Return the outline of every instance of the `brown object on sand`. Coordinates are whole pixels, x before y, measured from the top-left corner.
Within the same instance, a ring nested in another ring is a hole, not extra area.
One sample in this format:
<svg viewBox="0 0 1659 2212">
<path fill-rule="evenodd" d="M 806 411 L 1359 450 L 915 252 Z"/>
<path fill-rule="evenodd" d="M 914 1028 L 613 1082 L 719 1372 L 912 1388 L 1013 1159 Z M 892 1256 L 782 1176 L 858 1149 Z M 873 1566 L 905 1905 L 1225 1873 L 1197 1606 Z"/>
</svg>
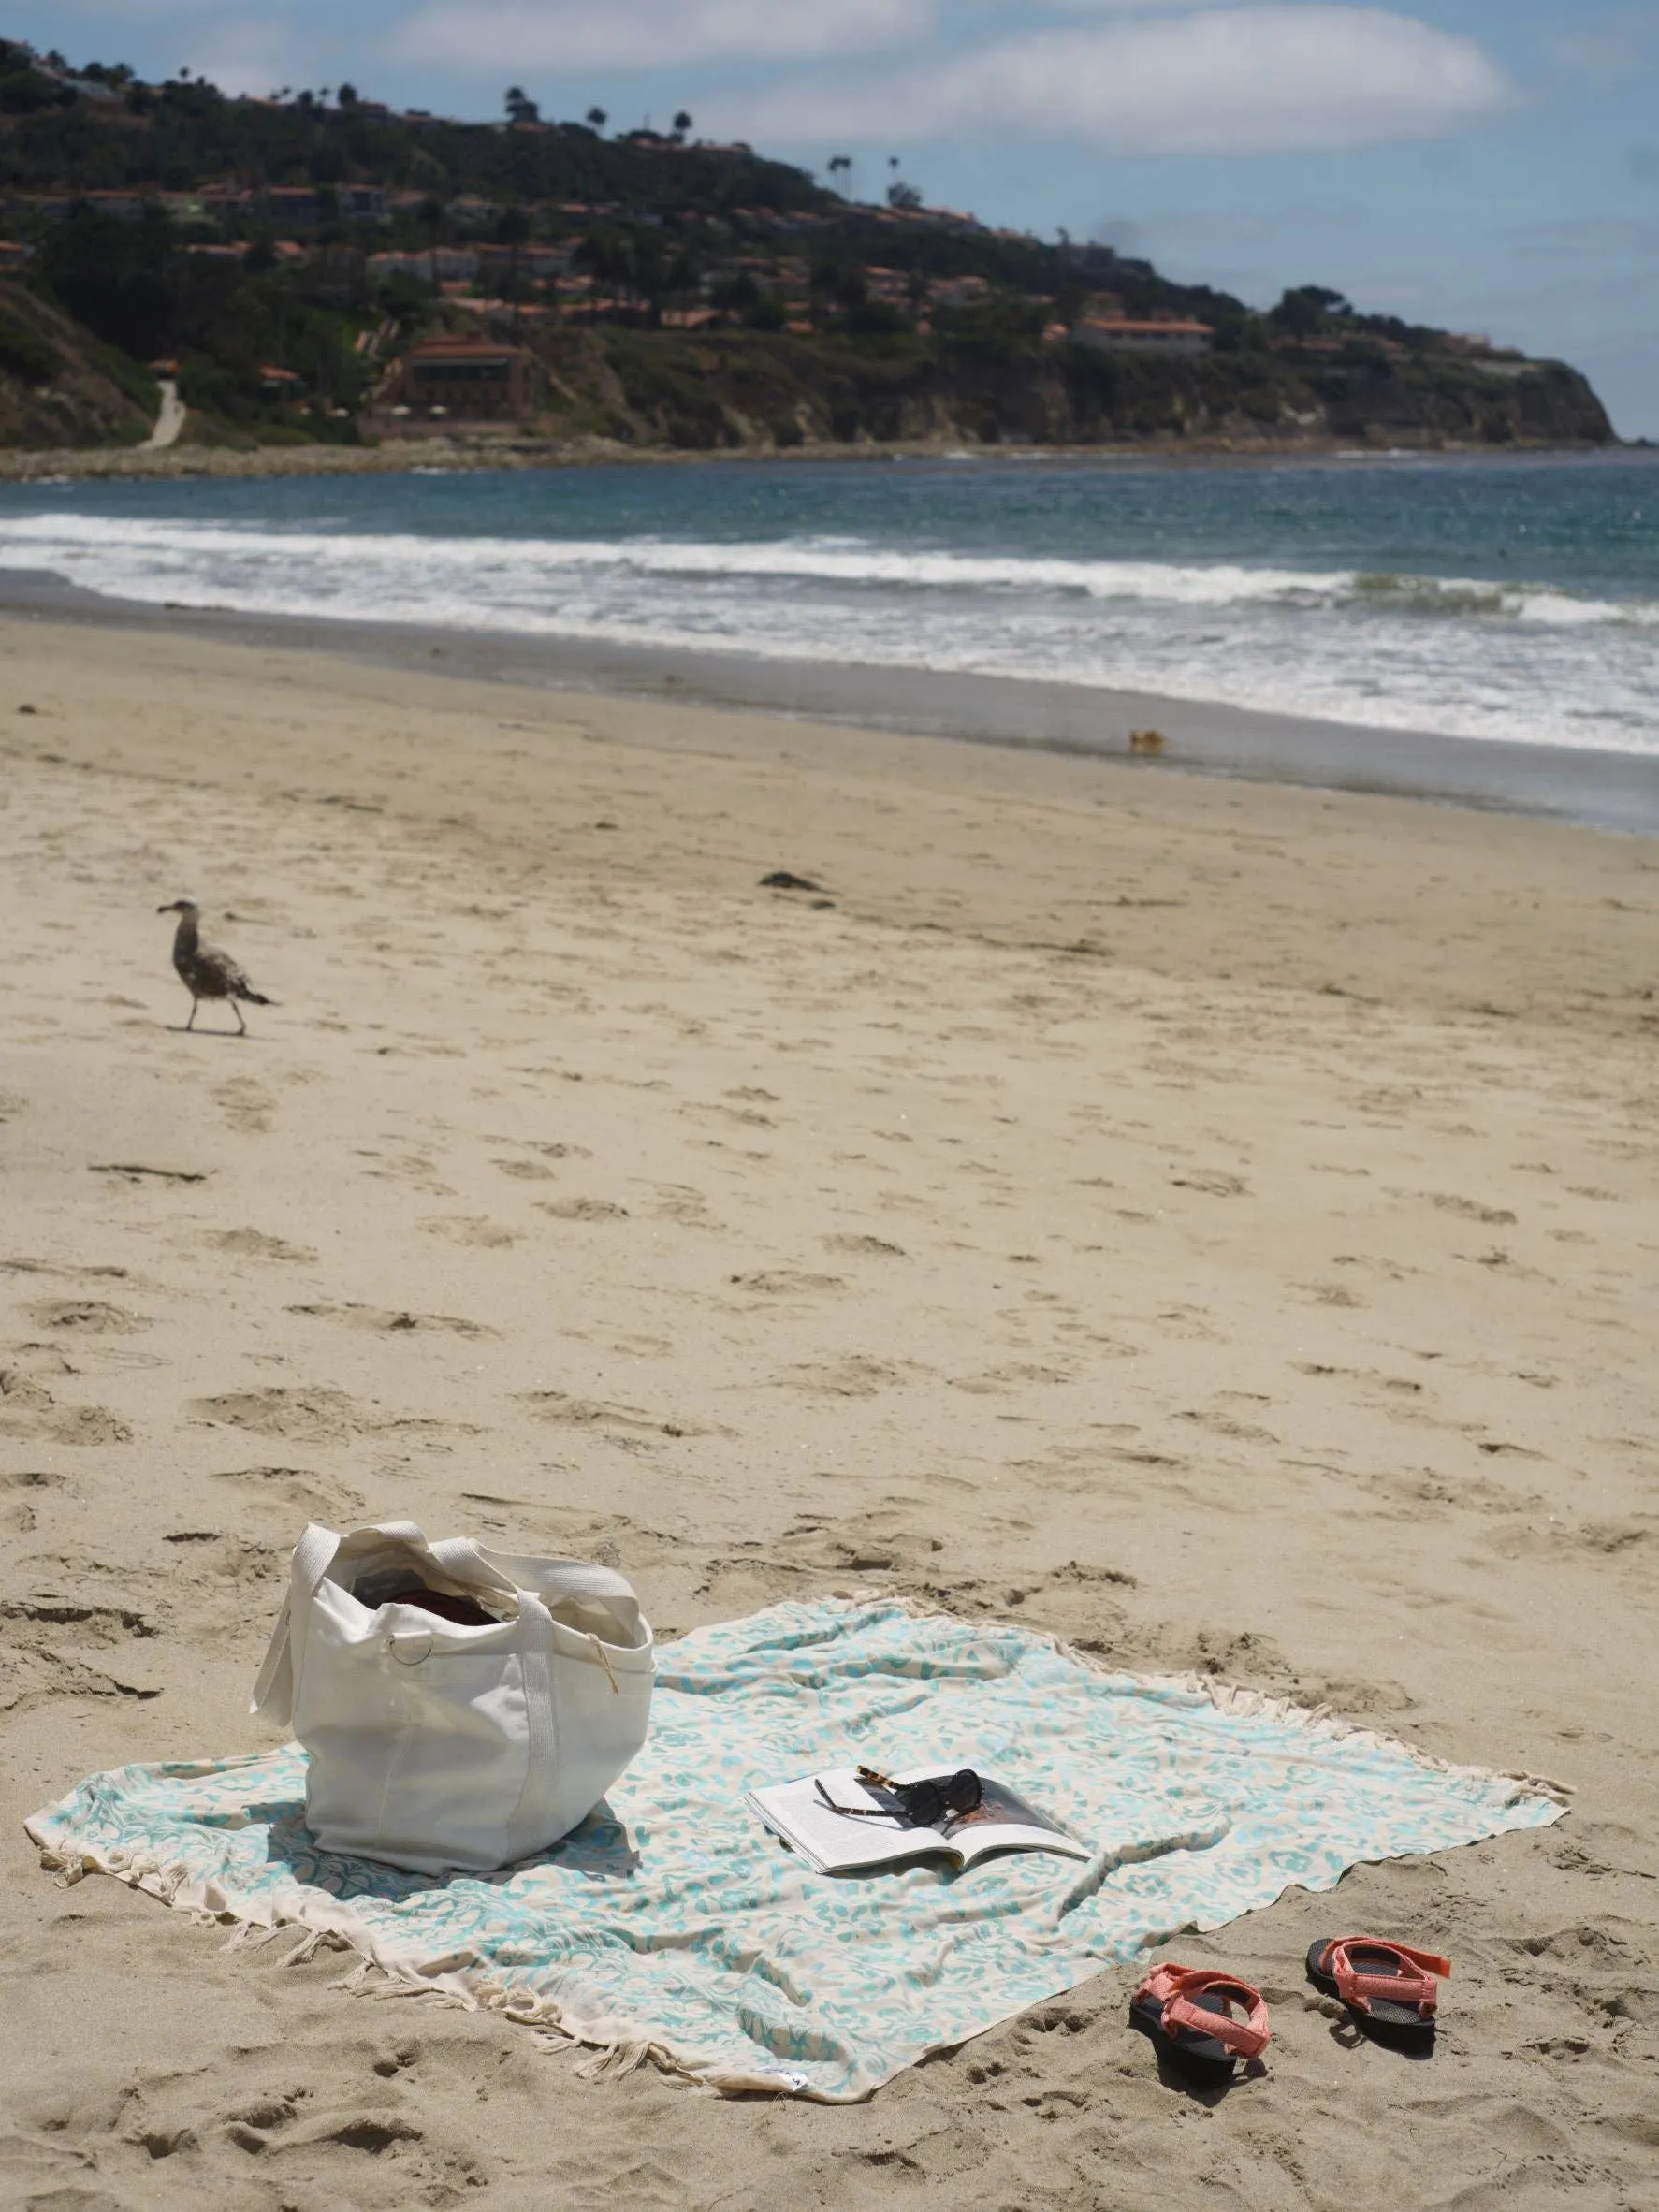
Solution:
<svg viewBox="0 0 1659 2212">
<path fill-rule="evenodd" d="M 196 901 L 183 897 L 157 908 L 158 912 L 175 911 L 179 916 L 172 954 L 174 968 L 192 995 L 193 1006 L 184 1028 L 192 1030 L 198 1004 L 202 999 L 227 1000 L 238 1022 L 238 1034 L 246 1035 L 246 1026 L 237 1000 L 266 1006 L 274 1003 L 254 989 L 241 967 L 227 953 L 200 940 L 198 931 L 199 909 Z"/>
<path fill-rule="evenodd" d="M 1133 756 L 1158 756 L 1166 750 L 1166 740 L 1164 735 L 1156 729 L 1149 728 L 1130 731 L 1128 749 Z"/>
</svg>

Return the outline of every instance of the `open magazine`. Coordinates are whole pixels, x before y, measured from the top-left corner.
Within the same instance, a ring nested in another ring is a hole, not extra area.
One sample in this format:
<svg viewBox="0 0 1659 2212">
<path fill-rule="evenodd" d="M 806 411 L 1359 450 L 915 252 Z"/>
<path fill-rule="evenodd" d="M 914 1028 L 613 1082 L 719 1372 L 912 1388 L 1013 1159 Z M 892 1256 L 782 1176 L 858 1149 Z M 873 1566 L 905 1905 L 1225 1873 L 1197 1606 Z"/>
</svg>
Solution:
<svg viewBox="0 0 1659 2212">
<path fill-rule="evenodd" d="M 939 1854 L 964 1870 L 993 1852 L 1039 1849 L 1087 1860 L 1091 1851 L 992 1775 L 980 1774 L 981 1802 L 970 1812 L 942 1811 L 930 1825 L 918 1825 L 903 1816 L 892 1794 L 868 1787 L 854 1769 L 835 1769 L 748 1793 L 748 1801 L 763 1822 L 821 1873 L 835 1874 L 866 1870 L 923 1855 Z M 938 1774 L 939 1768 L 920 1768 L 892 1777 L 900 1789 Z"/>
</svg>

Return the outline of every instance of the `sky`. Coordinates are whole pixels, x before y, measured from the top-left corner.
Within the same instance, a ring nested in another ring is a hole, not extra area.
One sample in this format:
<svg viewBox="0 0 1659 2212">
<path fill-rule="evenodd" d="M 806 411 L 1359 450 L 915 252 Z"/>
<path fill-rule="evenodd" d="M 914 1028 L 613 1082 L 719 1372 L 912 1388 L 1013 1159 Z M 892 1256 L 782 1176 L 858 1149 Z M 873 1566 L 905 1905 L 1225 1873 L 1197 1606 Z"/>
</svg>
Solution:
<svg viewBox="0 0 1659 2212">
<path fill-rule="evenodd" d="M 854 163 L 842 187 L 874 199 L 897 173 L 936 203 L 1039 233 L 1106 240 L 1184 281 L 1207 282 L 1264 306 L 1291 284 L 1328 284 L 1365 309 L 1491 336 L 1586 370 L 1623 435 L 1659 437 L 1659 0 L 1420 0 L 1400 7 L 1297 0 L 24 0 L 7 7 L 7 33 L 80 60 L 126 61 L 152 80 L 189 66 L 231 92 L 354 84 L 362 95 L 472 119 L 499 117 L 505 87 L 520 84 L 552 119 L 604 108 L 614 130 L 691 111 L 695 136 L 742 139 L 824 176 L 832 155 Z"/>
</svg>

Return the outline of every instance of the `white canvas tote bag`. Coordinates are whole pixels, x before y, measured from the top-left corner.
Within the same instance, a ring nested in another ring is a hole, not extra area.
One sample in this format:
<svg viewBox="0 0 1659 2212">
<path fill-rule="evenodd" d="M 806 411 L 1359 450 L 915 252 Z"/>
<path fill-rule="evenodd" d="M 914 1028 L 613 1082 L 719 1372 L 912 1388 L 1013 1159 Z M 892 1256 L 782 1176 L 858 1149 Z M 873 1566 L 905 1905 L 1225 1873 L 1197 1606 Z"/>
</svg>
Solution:
<svg viewBox="0 0 1659 2212">
<path fill-rule="evenodd" d="M 309 1754 L 306 1824 L 321 1847 L 431 1873 L 492 1870 L 545 1848 L 580 1823 L 639 1750 L 646 1737 L 655 1666 L 653 1634 L 627 1580 L 604 1566 L 496 1553 L 464 1537 L 429 1542 L 414 1522 L 386 1521 L 340 1534 L 310 1523 L 293 1555 L 289 1590 L 255 1691 L 252 1710 L 291 1728 Z M 423 1589 L 455 1613 L 486 1616 L 481 1625 L 452 1621 L 400 1594 Z"/>
</svg>

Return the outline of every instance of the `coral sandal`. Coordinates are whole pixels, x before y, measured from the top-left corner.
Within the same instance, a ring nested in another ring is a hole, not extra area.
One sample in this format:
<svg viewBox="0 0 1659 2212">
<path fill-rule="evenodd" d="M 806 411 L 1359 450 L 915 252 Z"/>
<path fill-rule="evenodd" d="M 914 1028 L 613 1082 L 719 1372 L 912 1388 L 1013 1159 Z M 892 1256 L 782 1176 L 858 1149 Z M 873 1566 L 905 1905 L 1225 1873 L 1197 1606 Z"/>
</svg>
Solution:
<svg viewBox="0 0 1659 2212">
<path fill-rule="evenodd" d="M 1313 1984 L 1347 2005 L 1364 2027 L 1384 2036 L 1410 2040 L 1432 2037 L 1436 2026 L 1437 1979 L 1449 1977 L 1452 1969 L 1448 1958 L 1389 1941 L 1361 1935 L 1316 1941 L 1307 1953 L 1306 1971 Z"/>
<path fill-rule="evenodd" d="M 1130 2001 L 1130 2025 L 1152 2039 L 1160 2053 L 1201 2079 L 1219 2081 L 1232 2077 L 1236 2059 L 1258 2058 L 1270 2040 L 1266 2004 L 1257 1990 L 1224 1972 L 1162 1964 L 1153 1970 Z M 1234 2016 L 1235 2005 L 1246 2015 L 1243 2020 Z"/>
</svg>

